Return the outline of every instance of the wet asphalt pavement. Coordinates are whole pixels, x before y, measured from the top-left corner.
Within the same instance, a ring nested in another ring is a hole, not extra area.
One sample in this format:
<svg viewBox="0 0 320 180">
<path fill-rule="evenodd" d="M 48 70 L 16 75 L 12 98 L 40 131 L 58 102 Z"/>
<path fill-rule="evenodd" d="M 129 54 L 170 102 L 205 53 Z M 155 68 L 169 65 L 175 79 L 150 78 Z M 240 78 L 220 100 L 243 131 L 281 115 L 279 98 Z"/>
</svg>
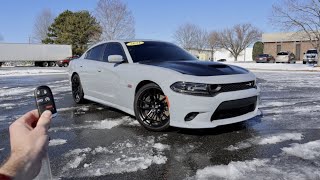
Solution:
<svg viewBox="0 0 320 180">
<path fill-rule="evenodd" d="M 0 77 L 0 162 L 4 161 L 10 150 L 8 130 L 10 123 L 23 114 L 35 108 L 33 96 L 33 89 L 40 85 L 48 85 L 54 93 L 58 110 L 58 116 L 52 120 L 50 131 L 51 140 L 49 150 L 53 178 L 70 179 L 293 179 L 320 179 L 320 146 L 320 119 L 320 77 L 318 73 L 298 72 L 256 72 L 258 82 L 261 89 L 261 109 L 264 117 L 257 117 L 244 122 L 210 129 L 196 130 L 173 128 L 166 132 L 150 132 L 141 127 L 134 118 L 120 111 L 92 102 L 82 105 L 78 105 L 73 102 L 66 74 L 44 75 L 38 76 Z"/>
</svg>

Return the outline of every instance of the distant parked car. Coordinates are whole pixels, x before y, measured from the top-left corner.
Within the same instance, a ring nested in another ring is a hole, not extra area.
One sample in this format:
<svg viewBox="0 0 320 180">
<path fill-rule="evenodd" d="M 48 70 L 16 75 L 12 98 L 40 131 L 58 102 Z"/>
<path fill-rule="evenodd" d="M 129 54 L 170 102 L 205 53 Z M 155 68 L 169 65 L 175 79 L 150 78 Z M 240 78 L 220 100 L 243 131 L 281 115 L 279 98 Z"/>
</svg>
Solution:
<svg viewBox="0 0 320 180">
<path fill-rule="evenodd" d="M 304 52 L 303 64 L 310 63 L 315 63 L 313 64 L 317 63 L 318 57 L 318 51 L 315 49 L 309 49 L 305 54 Z"/>
<path fill-rule="evenodd" d="M 257 64 L 258 63 L 273 63 L 275 62 L 275 58 L 271 55 L 267 54 L 262 54 L 258 55 L 255 59 Z"/>
<path fill-rule="evenodd" d="M 295 56 L 292 52 L 288 51 L 282 51 L 278 53 L 275 59 L 275 62 L 278 63 L 296 63 Z"/>
<path fill-rule="evenodd" d="M 57 61 L 57 65 L 60 67 L 67 67 L 69 64 L 71 60 L 79 58 L 80 57 L 76 55 L 76 56 L 69 57 L 63 60 Z"/>
<path fill-rule="evenodd" d="M 225 59 L 220 59 L 216 61 L 222 62 L 225 62 L 227 60 Z"/>
</svg>

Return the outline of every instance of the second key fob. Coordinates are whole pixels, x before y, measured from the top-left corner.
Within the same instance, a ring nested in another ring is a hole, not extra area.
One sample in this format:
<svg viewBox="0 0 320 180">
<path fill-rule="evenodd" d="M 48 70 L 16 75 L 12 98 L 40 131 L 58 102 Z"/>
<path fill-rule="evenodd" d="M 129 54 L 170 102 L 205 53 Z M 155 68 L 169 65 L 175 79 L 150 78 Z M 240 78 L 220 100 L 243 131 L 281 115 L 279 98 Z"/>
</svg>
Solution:
<svg viewBox="0 0 320 180">
<path fill-rule="evenodd" d="M 52 117 L 55 117 L 57 113 L 57 110 L 55 104 L 53 95 L 51 89 L 47 86 L 40 86 L 35 89 L 34 94 L 37 108 L 38 108 L 39 115 L 41 116 L 41 115 L 44 111 L 49 110 L 52 112 Z"/>
</svg>

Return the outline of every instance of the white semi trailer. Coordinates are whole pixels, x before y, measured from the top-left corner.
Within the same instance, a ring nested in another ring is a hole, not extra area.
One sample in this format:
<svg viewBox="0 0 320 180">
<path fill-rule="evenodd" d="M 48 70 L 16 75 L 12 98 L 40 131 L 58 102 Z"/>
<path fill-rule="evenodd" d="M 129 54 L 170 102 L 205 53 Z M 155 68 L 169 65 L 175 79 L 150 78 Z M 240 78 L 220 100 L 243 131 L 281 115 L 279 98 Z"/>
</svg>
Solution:
<svg viewBox="0 0 320 180">
<path fill-rule="evenodd" d="M 72 57 L 72 49 L 71 45 L 44 44 L 32 44 L 10 43 L 0 43 L 0 66 L 5 62 L 18 62 L 27 61 L 34 62 L 35 66 L 41 66 L 43 67 L 54 66 L 56 65 L 56 61 L 62 60 L 68 57 Z"/>
</svg>

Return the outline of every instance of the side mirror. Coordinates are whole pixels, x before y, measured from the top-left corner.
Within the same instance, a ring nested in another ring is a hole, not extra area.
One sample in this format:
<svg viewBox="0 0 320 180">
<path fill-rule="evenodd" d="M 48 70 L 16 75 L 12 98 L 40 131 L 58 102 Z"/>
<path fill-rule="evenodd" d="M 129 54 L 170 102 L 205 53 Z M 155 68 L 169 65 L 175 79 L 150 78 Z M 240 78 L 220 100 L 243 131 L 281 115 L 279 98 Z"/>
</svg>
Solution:
<svg viewBox="0 0 320 180">
<path fill-rule="evenodd" d="M 108 58 L 108 62 L 111 63 L 120 63 L 124 61 L 123 57 L 120 55 L 109 55 Z"/>
</svg>

